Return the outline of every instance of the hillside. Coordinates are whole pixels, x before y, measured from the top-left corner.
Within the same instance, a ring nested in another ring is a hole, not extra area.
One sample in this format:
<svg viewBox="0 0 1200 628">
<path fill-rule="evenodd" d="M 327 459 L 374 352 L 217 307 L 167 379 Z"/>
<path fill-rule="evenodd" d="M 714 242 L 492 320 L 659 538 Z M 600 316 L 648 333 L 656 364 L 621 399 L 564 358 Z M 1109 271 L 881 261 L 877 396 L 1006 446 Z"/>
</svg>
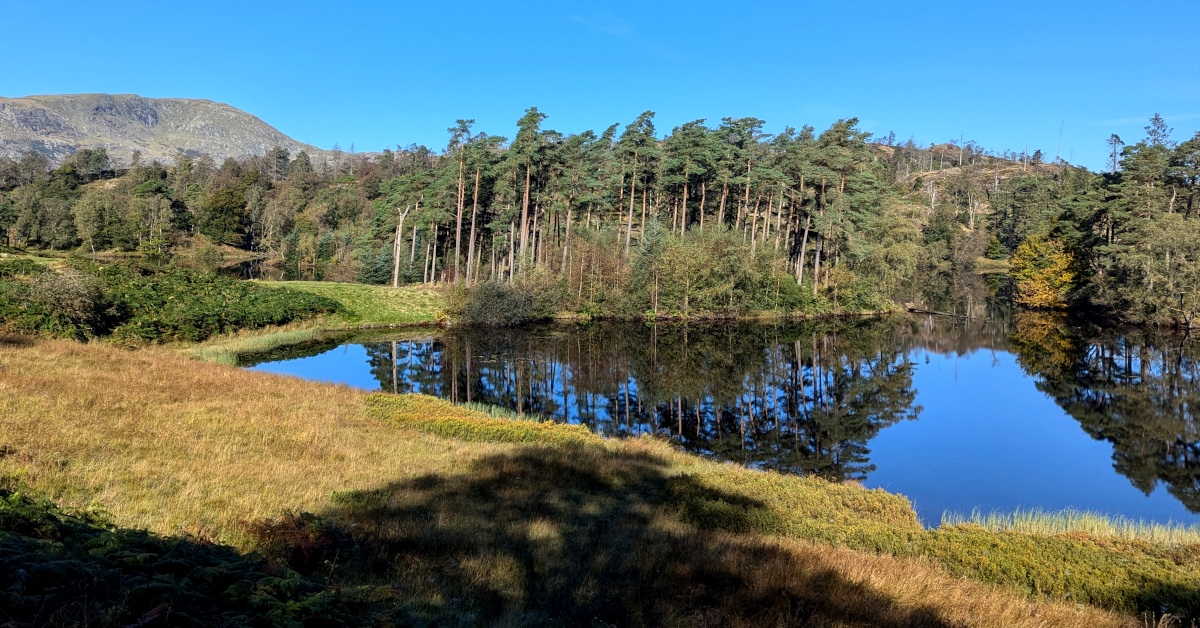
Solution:
<svg viewBox="0 0 1200 628">
<path fill-rule="evenodd" d="M 256 117 L 229 105 L 200 99 L 146 98 L 135 95 L 67 94 L 8 98 L 0 97 L 0 156 L 15 159 L 29 150 L 40 152 L 56 163 L 79 148 L 105 148 L 116 166 L 128 164 L 134 151 L 139 150 L 143 161 L 158 160 L 170 163 L 180 154 L 195 156 L 207 154 L 219 162 L 228 157 L 237 158 L 260 155 L 278 145 L 294 154 L 304 149 L 314 159 L 326 152 L 292 139 Z"/>
</svg>

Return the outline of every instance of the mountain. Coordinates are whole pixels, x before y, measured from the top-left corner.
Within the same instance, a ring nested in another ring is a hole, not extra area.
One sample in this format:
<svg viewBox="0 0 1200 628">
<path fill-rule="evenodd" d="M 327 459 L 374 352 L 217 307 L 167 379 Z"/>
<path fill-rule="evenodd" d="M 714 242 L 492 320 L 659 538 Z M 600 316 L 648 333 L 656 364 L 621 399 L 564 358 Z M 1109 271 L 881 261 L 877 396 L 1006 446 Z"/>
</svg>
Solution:
<svg viewBox="0 0 1200 628">
<path fill-rule="evenodd" d="M 229 105 L 200 99 L 150 98 L 126 94 L 65 94 L 8 98 L 0 97 L 0 156 L 15 158 L 30 150 L 42 153 L 56 163 L 80 148 L 105 148 L 115 165 L 129 165 L 134 150 L 140 151 L 143 162 L 159 160 L 170 164 L 180 153 L 192 157 L 207 154 L 219 163 L 227 157 L 239 158 L 263 154 L 278 145 L 295 154 L 303 149 L 316 161 L 327 152 L 294 140 L 252 115 Z"/>
</svg>

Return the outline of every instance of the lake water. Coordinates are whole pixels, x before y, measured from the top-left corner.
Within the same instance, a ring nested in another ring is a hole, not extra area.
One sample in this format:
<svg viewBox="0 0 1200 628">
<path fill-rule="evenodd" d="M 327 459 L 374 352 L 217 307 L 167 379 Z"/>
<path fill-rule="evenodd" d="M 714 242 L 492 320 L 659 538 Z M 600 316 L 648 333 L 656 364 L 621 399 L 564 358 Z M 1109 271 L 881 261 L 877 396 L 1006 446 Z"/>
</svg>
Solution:
<svg viewBox="0 0 1200 628">
<path fill-rule="evenodd" d="M 1195 414 L 1200 393 L 1195 342 L 1145 331 L 1105 331 L 1052 315 L 1023 313 L 976 304 L 967 308 L 971 318 L 905 315 L 883 320 L 719 324 L 605 323 L 536 326 L 516 329 L 454 329 L 432 332 L 391 332 L 330 339 L 256 358 L 249 368 L 391 392 L 419 392 L 463 402 L 480 402 L 583 425 L 608 436 L 655 433 L 674 438 L 688 451 L 752 466 L 858 482 L 908 496 L 926 524 L 936 525 L 944 511 L 1077 508 L 1157 521 L 1200 521 L 1200 422 Z"/>
</svg>

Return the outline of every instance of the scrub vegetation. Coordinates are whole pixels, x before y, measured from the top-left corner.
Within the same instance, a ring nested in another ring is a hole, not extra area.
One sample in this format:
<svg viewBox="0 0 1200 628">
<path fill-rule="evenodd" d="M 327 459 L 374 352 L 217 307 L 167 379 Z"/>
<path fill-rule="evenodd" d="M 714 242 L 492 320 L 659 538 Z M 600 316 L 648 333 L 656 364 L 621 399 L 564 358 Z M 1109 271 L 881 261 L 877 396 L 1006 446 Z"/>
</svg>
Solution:
<svg viewBox="0 0 1200 628">
<path fill-rule="evenodd" d="M 132 265 L 118 264 L 103 266 L 83 260 L 72 260 L 63 271 L 48 269 L 32 263 L 8 262 L 0 273 L 0 307 L 0 330 L 39 333 L 82 340 L 105 335 L 120 343 L 133 344 L 173 341 L 200 341 L 221 333 L 285 324 L 297 320 L 346 311 L 338 302 L 288 287 L 276 289 L 213 274 L 172 267 L 160 272 L 146 271 Z"/>
<path fill-rule="evenodd" d="M 161 348 L 127 352 L 108 345 L 8 336 L 0 343 L 0 475 L 10 476 L 3 513 L 2 545 L 23 548 L 10 555 L 39 564 L 47 554 L 104 568 L 115 596 L 163 574 L 189 574 L 210 564 L 186 543 L 209 542 L 220 577 L 239 582 L 251 600 L 261 590 L 292 610 L 255 616 L 270 626 L 305 608 L 419 625 L 437 620 L 463 624 L 756 625 L 783 623 L 895 626 L 1022 625 L 1140 625 L 1138 611 L 1196 616 L 1200 571 L 1193 548 L 1077 532 L 1058 534 L 997 533 L 967 524 L 924 530 L 905 499 L 879 490 L 722 464 L 687 455 L 654 438 L 606 440 L 568 428 L 497 416 L 418 396 L 391 397 L 187 360 Z M 97 553 L 88 535 L 102 534 L 83 518 L 69 525 L 85 540 L 53 544 L 27 523 L 45 512 L 72 522 L 98 507 L 106 511 L 103 536 L 111 553 Z M 180 607 L 214 590 L 193 579 L 141 590 L 137 612 Z M 117 561 L 140 542 L 157 544 L 137 564 Z M 52 500 L 67 510 L 61 512 L 25 493 Z M 29 487 L 16 496 L 14 481 Z"/>
</svg>

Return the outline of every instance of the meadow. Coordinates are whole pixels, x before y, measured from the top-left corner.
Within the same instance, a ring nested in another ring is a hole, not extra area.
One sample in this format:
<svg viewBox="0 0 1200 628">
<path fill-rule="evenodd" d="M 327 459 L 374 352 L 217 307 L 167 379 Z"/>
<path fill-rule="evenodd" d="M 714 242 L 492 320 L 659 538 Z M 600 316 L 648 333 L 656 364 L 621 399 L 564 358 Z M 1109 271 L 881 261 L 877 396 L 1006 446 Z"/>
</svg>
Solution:
<svg viewBox="0 0 1200 628">
<path fill-rule="evenodd" d="M 0 472 L 9 486 L 103 521 L 118 546 L 127 533 L 163 548 L 215 542 L 231 561 L 245 555 L 239 582 L 287 607 L 418 625 L 792 625 L 957 626 L 1143 625 L 1138 612 L 1196 616 L 1200 574 L 1196 547 L 1081 533 L 997 533 L 969 523 L 925 531 L 903 496 L 823 480 L 757 471 L 687 455 L 658 439 L 604 440 L 572 426 L 539 423 L 419 396 L 386 396 L 191 360 L 168 347 L 129 351 L 107 344 L 5 336 L 0 345 Z M 184 606 L 188 584 L 155 592 L 154 603 Z M 275 573 L 293 588 L 272 593 L 278 582 L 244 574 Z M 32 508 L 9 491 L 4 513 Z M 4 543 L 34 543 L 6 526 Z"/>
</svg>

